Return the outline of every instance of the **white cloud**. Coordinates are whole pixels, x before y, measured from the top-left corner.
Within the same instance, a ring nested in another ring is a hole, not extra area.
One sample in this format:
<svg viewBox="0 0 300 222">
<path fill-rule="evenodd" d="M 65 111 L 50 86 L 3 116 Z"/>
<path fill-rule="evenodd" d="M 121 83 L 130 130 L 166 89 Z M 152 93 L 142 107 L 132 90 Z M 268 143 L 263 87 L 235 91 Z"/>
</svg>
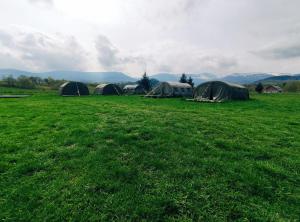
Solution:
<svg viewBox="0 0 300 222">
<path fill-rule="evenodd" d="M 139 56 L 129 55 L 122 55 L 118 49 L 112 44 L 108 38 L 102 35 L 98 35 L 98 36 L 95 42 L 95 47 L 97 51 L 97 56 L 99 64 L 102 68 L 108 71 L 121 69 L 126 72 L 129 67 L 130 70 L 130 66 L 135 66 L 135 69 L 139 69 L 137 70 L 142 71 L 145 69 L 145 62 L 143 58 Z"/>
<path fill-rule="evenodd" d="M 70 70 L 84 70 L 88 68 L 88 55 L 73 36 L 65 36 L 61 35 L 51 36 L 38 32 L 25 31 L 20 29 L 15 28 L 8 30 L 0 30 L 0 41 L 1 57 L 8 58 L 4 60 L 0 60 L 0 67 L 14 68 L 16 67 L 8 67 L 12 64 L 23 64 L 17 68 L 23 68 L 36 71 L 57 70 L 67 69 Z"/>
<path fill-rule="evenodd" d="M 52 6 L 50 7 L 54 6 L 54 4 L 53 0 L 28 0 L 29 2 L 40 6 Z"/>
<path fill-rule="evenodd" d="M 298 41 L 293 41 L 295 42 L 289 41 L 286 41 L 278 43 L 270 45 L 269 45 L 260 50 L 252 52 L 256 55 L 260 56 L 265 59 L 284 60 L 295 59 L 299 59 L 300 57 L 300 42 Z"/>
<path fill-rule="evenodd" d="M 12 25 L 32 28 L 34 37 L 22 34 L 10 37 L 5 33 L 0 34 L 2 44 L 1 53 L 11 59 L 17 59 L 18 63 L 30 68 L 38 69 L 75 68 L 93 71 L 115 70 L 134 74 L 141 73 L 145 70 L 151 73 L 164 71 L 176 73 L 214 72 L 220 74 L 232 72 L 299 72 L 300 68 L 299 46 L 298 42 L 300 23 L 300 16 L 298 12 L 300 1 L 296 0 L 289 0 L 288 5 L 286 0 L 171 0 L 31 0 L 24 1 L 14 0 L 1 0 L 0 5 L 0 26 L 3 30 Z M 37 40 L 41 37 L 35 33 L 44 33 L 45 47 Z M 16 63 L 2 60 L 0 67 L 7 67 Z M 35 7 L 40 5 L 48 7 Z"/>
</svg>

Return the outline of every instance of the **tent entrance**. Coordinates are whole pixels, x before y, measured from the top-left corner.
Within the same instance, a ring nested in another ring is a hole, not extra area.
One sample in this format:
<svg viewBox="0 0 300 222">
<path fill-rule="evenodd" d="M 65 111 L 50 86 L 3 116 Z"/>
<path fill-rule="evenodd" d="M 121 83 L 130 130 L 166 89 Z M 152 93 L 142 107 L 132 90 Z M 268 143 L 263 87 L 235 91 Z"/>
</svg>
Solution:
<svg viewBox="0 0 300 222">
<path fill-rule="evenodd" d="M 215 84 L 211 83 L 211 87 L 209 89 L 209 100 L 213 101 L 214 100 L 213 95 L 214 95 L 213 91 L 214 85 Z"/>
</svg>

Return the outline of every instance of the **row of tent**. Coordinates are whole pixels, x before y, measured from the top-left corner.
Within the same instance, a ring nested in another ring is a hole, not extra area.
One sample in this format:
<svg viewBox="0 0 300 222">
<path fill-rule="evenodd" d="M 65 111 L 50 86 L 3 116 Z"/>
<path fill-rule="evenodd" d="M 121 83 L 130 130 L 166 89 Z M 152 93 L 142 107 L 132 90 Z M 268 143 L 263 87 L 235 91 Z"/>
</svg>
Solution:
<svg viewBox="0 0 300 222">
<path fill-rule="evenodd" d="M 90 94 L 88 87 L 84 83 L 78 82 L 67 82 L 60 86 L 59 92 L 61 96 L 85 96 Z M 122 89 L 117 85 L 115 84 L 99 84 L 95 89 L 94 94 L 101 95 L 122 95 L 123 93 Z"/>
<path fill-rule="evenodd" d="M 201 84 L 193 89 L 190 85 L 186 83 L 168 82 L 163 82 L 157 85 L 154 89 L 147 93 L 140 85 L 128 85 L 121 89 L 118 85 L 114 84 L 102 84 L 98 85 L 95 89 L 94 94 L 99 95 L 112 95 L 133 94 L 143 94 L 147 97 L 157 98 L 180 97 L 189 97 L 196 101 L 207 101 L 220 102 L 230 100 L 245 100 L 249 99 L 249 93 L 248 89 L 243 86 L 219 81 L 212 81 Z M 84 84 L 79 82 L 65 82 L 60 88 L 60 95 L 65 96 L 78 96 L 89 95 L 89 91 L 88 87 Z"/>
</svg>

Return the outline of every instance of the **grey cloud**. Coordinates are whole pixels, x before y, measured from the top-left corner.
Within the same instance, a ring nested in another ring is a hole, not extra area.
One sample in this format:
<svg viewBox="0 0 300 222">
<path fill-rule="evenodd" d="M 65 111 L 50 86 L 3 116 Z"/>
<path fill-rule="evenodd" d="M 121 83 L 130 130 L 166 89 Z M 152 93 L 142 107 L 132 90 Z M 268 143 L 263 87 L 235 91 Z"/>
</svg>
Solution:
<svg viewBox="0 0 300 222">
<path fill-rule="evenodd" d="M 223 73 L 230 72 L 230 71 L 238 66 L 238 61 L 235 57 L 225 56 L 218 54 L 209 54 L 211 55 L 203 56 L 199 56 L 197 59 L 197 61 L 199 65 L 200 72 L 214 72 Z M 195 64 L 195 61 L 191 64 L 191 65 Z"/>
<path fill-rule="evenodd" d="M 60 70 L 64 69 L 71 70 L 83 70 L 87 68 L 87 53 L 83 50 L 81 46 L 74 37 L 64 37 L 60 36 L 56 38 L 48 36 L 44 34 L 35 32 L 34 33 L 28 32 L 18 31 L 15 33 L 6 32 L 2 30 L 0 33 L 0 43 L 1 41 L 0 49 L 2 54 L 1 57 L 7 56 L 6 62 L 1 59 L 0 66 L 5 68 L 9 64 L 22 64 L 23 68 L 33 70 L 43 71 L 44 70 Z"/>
<path fill-rule="evenodd" d="M 31 3 L 32 3 L 36 4 L 34 3 L 40 4 L 44 4 L 53 5 L 54 4 L 53 0 L 27 0 Z"/>
<path fill-rule="evenodd" d="M 183 0 L 182 3 L 184 11 L 188 12 L 188 13 L 196 9 L 200 6 L 202 6 L 208 3 L 208 0 Z"/>
<path fill-rule="evenodd" d="M 114 46 L 106 36 L 100 35 L 96 39 L 95 43 L 95 47 L 97 51 L 97 59 L 99 63 L 103 68 L 108 69 L 121 69 L 126 66 L 130 64 L 134 64 L 136 65 L 145 67 L 146 62 L 145 61 L 143 57 L 139 56 L 125 55 L 121 55 L 120 51 Z"/>
<path fill-rule="evenodd" d="M 118 54 L 118 50 L 114 47 L 107 37 L 101 35 L 100 34 L 96 40 L 95 45 L 97 51 L 98 57 L 97 57 L 99 62 L 103 67 L 108 68 L 114 67 L 120 63 L 120 60 L 117 55 Z"/>
<path fill-rule="evenodd" d="M 13 44 L 12 37 L 10 34 L 0 30 L 0 43 L 5 46 L 9 46 Z"/>
<path fill-rule="evenodd" d="M 280 46 L 271 47 L 254 52 L 251 52 L 254 54 L 264 58 L 270 59 L 274 59 L 278 60 L 283 59 L 287 59 L 300 58 L 300 43 L 298 43 L 291 45 L 289 44 L 285 46 L 284 45 Z"/>
</svg>

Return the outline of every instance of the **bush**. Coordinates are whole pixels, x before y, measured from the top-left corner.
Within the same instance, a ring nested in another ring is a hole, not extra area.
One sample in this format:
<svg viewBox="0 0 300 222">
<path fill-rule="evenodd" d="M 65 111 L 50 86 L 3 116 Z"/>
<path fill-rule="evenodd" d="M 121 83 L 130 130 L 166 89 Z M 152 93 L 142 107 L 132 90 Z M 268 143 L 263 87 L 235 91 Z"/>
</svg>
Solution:
<svg viewBox="0 0 300 222">
<path fill-rule="evenodd" d="M 12 77 L 14 76 L 10 75 L 5 77 L 4 77 L 1 82 L 1 85 L 9 87 L 15 87 L 16 85 L 17 80 Z"/>
<path fill-rule="evenodd" d="M 284 86 L 284 91 L 289 92 L 300 92 L 300 81 L 290 81 L 292 82 L 287 82 Z"/>
<path fill-rule="evenodd" d="M 31 76 L 30 77 L 22 75 L 20 76 L 16 79 L 11 75 L 7 75 L 9 76 L 5 76 L 0 83 L 1 86 L 9 87 L 13 87 L 27 89 L 32 89 L 39 88 L 43 89 L 47 88 L 50 89 L 57 90 L 61 84 L 65 82 L 65 80 L 57 80 L 53 79 L 50 77 L 43 79 L 39 77 L 35 77 Z"/>
<path fill-rule="evenodd" d="M 16 84 L 18 88 L 28 89 L 32 89 L 36 88 L 36 85 L 33 83 L 31 78 L 29 77 L 23 76 L 21 76 L 17 78 L 17 82 Z"/>
<path fill-rule="evenodd" d="M 258 93 L 262 93 L 264 88 L 262 84 L 263 83 L 260 83 L 256 86 L 255 91 Z"/>
</svg>

